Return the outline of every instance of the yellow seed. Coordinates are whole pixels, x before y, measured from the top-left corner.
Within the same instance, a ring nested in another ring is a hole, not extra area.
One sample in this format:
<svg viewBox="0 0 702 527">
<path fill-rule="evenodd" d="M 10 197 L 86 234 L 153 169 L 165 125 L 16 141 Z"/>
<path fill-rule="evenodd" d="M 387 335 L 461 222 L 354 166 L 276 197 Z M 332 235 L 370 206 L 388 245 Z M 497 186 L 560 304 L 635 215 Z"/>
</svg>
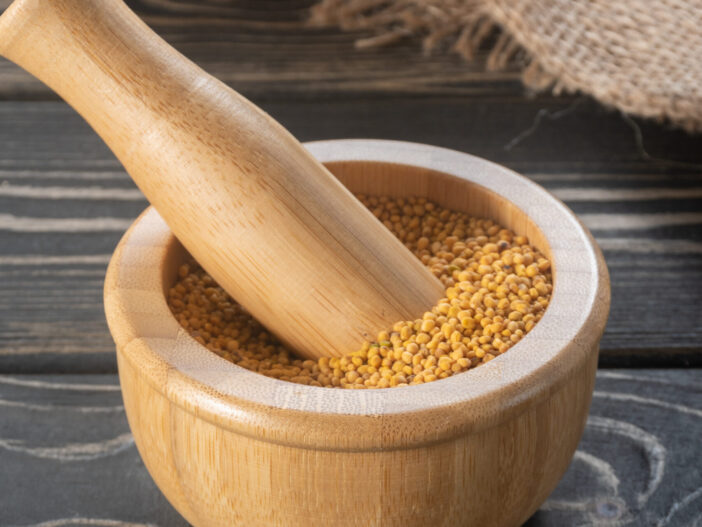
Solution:
<svg viewBox="0 0 702 527">
<path fill-rule="evenodd" d="M 194 261 L 178 267 L 178 282 L 168 291 L 167 300 L 175 318 L 202 345 L 221 356 L 249 370 L 282 380 L 315 386 L 355 389 L 415 385 L 460 373 L 488 361 L 505 352 L 535 326 L 549 302 L 552 290 L 550 262 L 522 236 L 513 233 L 490 221 L 472 218 L 460 212 L 450 211 L 422 198 L 391 198 L 384 196 L 358 196 L 362 201 L 445 285 L 445 297 L 415 320 L 397 322 L 387 331 L 379 332 L 375 341 L 364 341 L 357 351 L 340 358 L 323 357 L 316 361 L 299 359 L 281 344 L 231 298 Z"/>
<path fill-rule="evenodd" d="M 476 324 L 475 320 L 472 318 L 464 318 L 461 322 L 462 327 L 469 331 L 472 331 Z"/>
<path fill-rule="evenodd" d="M 450 304 L 446 302 L 442 302 L 435 308 L 437 312 L 444 315 L 448 314 L 449 310 L 452 306 Z"/>
<path fill-rule="evenodd" d="M 465 347 L 452 351 L 449 355 L 449 357 L 455 361 L 459 359 L 464 357 L 465 352 L 464 349 Z"/>
<path fill-rule="evenodd" d="M 453 363 L 453 362 L 449 357 L 445 356 L 444 356 L 439 359 L 438 363 L 439 367 L 440 368 L 445 371 L 449 371 L 450 370 Z"/>
<path fill-rule="evenodd" d="M 493 270 L 491 266 L 489 265 L 480 265 L 478 268 L 478 273 L 482 275 L 485 275 L 492 272 Z"/>
<path fill-rule="evenodd" d="M 424 332 L 428 333 L 432 331 L 434 329 L 435 325 L 435 324 L 434 320 L 429 319 L 422 321 L 421 327 L 421 331 Z"/>
<path fill-rule="evenodd" d="M 424 344 L 428 343 L 431 339 L 431 338 L 428 333 L 419 333 L 416 338 L 416 342 L 420 344 Z"/>
<path fill-rule="evenodd" d="M 540 295 L 544 296 L 548 294 L 549 294 L 550 290 L 549 286 L 545 283 L 539 283 L 534 286 L 534 287 Z"/>
</svg>

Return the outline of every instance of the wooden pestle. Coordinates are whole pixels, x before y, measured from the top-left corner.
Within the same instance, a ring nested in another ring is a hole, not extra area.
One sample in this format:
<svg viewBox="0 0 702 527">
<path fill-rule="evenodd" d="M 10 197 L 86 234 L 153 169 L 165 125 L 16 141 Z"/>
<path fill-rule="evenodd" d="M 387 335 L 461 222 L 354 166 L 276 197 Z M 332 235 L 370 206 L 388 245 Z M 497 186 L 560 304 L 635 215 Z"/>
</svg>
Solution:
<svg viewBox="0 0 702 527">
<path fill-rule="evenodd" d="M 149 29 L 121 0 L 15 0 L 0 18 L 0 53 L 39 78 L 73 106 L 105 141 L 184 246 L 227 292 L 284 342 L 308 358 L 349 353 L 397 321 L 417 318 L 444 294 L 440 282 L 284 128 L 249 101 L 189 61 Z"/>
</svg>

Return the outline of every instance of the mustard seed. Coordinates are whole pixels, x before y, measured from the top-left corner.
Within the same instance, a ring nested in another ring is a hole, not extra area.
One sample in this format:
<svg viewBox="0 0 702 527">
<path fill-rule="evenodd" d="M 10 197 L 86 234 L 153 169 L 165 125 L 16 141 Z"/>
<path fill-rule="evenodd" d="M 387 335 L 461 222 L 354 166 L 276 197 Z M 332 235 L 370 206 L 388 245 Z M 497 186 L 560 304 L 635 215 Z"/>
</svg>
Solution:
<svg viewBox="0 0 702 527">
<path fill-rule="evenodd" d="M 316 361 L 302 359 L 286 348 L 237 303 L 195 262 L 184 263 L 177 271 L 178 282 L 168 291 L 168 305 L 179 323 L 200 343 L 216 354 L 249 370 L 285 381 L 328 388 L 371 389 L 417 385 L 464 372 L 496 358 L 522 339 L 540 320 L 551 297 L 553 287 L 550 261 L 534 247 L 530 246 L 526 237 L 517 235 L 493 222 L 441 207 L 423 198 L 392 198 L 359 195 L 360 199 L 445 285 L 445 296 L 417 320 L 399 321 L 390 329 L 379 333 L 374 340 L 363 342 L 358 350 L 343 357 L 322 357 Z"/>
</svg>

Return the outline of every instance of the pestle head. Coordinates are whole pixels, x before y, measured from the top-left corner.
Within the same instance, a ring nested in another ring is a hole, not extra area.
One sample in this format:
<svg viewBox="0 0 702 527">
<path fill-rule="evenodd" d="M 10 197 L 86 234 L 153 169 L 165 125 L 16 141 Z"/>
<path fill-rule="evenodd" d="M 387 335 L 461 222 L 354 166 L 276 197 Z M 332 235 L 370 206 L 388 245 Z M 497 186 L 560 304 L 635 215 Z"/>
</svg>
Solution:
<svg viewBox="0 0 702 527">
<path fill-rule="evenodd" d="M 148 28 L 121 0 L 16 0 L 0 18 L 0 52 L 42 80 L 71 104 L 105 141 L 184 246 L 227 292 L 284 342 L 308 358 L 349 353 L 397 321 L 417 318 L 444 294 L 440 282 L 283 127 L 249 101 L 186 59 Z"/>
</svg>

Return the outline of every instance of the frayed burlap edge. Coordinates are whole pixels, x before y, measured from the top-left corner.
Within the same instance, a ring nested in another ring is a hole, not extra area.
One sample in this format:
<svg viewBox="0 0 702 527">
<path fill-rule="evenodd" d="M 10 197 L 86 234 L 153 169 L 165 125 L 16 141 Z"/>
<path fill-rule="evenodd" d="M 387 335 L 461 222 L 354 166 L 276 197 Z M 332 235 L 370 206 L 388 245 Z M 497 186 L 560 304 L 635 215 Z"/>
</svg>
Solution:
<svg viewBox="0 0 702 527">
<path fill-rule="evenodd" d="M 557 95 L 563 93 L 585 93 L 597 99 L 606 106 L 616 108 L 626 113 L 673 123 L 690 132 L 702 132 L 702 112 L 695 99 L 681 102 L 678 98 L 657 97 L 642 104 L 639 97 L 623 93 L 599 93 L 595 87 L 561 69 L 555 62 L 534 52 L 537 43 L 524 31 L 519 19 L 497 2 L 489 0 L 433 0 L 429 2 L 421 0 L 322 0 L 310 10 L 309 24 L 316 26 L 336 26 L 348 31 L 361 30 L 373 30 L 374 36 L 360 38 L 356 42 L 356 48 L 372 48 L 386 46 L 408 37 L 420 37 L 424 53 L 430 53 L 442 45 L 448 44 L 451 52 L 458 54 L 468 61 L 475 60 L 477 49 L 491 36 L 498 34 L 488 51 L 485 67 L 491 71 L 505 69 L 519 55 L 522 82 L 533 91 L 550 91 Z"/>
</svg>

